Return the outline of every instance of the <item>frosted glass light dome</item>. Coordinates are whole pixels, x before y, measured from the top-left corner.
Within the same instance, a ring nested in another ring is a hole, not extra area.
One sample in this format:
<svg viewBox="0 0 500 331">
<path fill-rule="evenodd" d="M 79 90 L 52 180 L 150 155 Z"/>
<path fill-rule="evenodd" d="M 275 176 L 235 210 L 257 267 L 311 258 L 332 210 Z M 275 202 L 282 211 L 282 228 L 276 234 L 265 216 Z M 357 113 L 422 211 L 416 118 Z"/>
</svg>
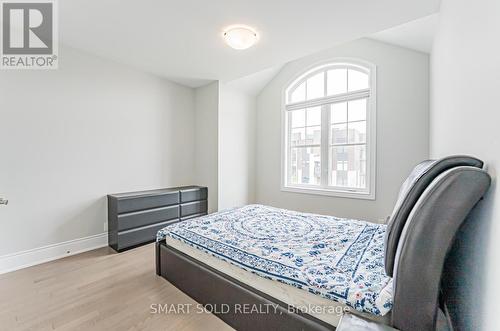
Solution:
<svg viewBox="0 0 500 331">
<path fill-rule="evenodd" d="M 223 32 L 223 37 L 226 43 L 231 47 L 238 50 L 242 50 L 247 49 L 254 45 L 258 41 L 258 36 L 257 32 L 253 29 L 247 26 L 239 25 L 234 25 L 236 26 L 231 26 L 225 29 L 224 34 Z"/>
</svg>

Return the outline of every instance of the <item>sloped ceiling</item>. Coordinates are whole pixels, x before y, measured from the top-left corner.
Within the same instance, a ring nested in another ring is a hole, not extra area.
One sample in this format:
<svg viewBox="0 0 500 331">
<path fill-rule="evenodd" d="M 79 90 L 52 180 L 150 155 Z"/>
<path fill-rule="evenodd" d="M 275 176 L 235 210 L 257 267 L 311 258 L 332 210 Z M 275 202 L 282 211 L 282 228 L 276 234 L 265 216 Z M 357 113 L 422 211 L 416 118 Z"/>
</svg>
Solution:
<svg viewBox="0 0 500 331">
<path fill-rule="evenodd" d="M 243 77 L 227 82 L 225 85 L 245 93 L 246 94 L 254 96 L 257 96 L 261 91 L 279 72 L 282 69 L 283 65 L 272 67 Z"/>
<path fill-rule="evenodd" d="M 370 35 L 376 32 L 435 13 L 439 6 L 439 0 L 307 0 L 177 0 L 103 0 L 99 1 L 79 0 L 59 0 L 60 35 L 61 43 L 159 75 L 192 87 L 200 86 L 212 80 L 230 81 L 351 40 Z M 236 51 L 226 46 L 221 37 L 223 28 L 234 23 L 247 24 L 257 29 L 260 34 L 260 39 L 257 45 L 245 51 Z"/>
<path fill-rule="evenodd" d="M 370 36 L 373 39 L 400 46 L 426 53 L 431 53 L 434 36 L 438 21 L 439 14 L 434 14 L 426 17 L 422 18 L 382 31 Z"/>
</svg>

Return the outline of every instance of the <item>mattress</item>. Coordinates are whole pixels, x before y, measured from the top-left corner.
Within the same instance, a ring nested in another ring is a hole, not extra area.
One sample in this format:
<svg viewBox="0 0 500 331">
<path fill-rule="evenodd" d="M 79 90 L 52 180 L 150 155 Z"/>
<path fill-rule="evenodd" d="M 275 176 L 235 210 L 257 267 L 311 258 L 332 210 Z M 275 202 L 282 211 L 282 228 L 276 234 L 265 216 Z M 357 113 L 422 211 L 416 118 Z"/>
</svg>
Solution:
<svg viewBox="0 0 500 331">
<path fill-rule="evenodd" d="M 323 298 L 317 295 L 302 290 L 284 283 L 278 282 L 262 277 L 219 259 L 187 244 L 177 239 L 167 236 L 165 239 L 168 246 L 172 247 L 179 251 L 237 280 L 286 304 L 288 309 L 295 311 L 301 311 L 321 320 L 333 326 L 337 326 L 343 313 L 347 311 L 385 324 L 389 324 L 390 314 L 383 316 L 377 316 L 352 310 L 347 306 L 338 302 Z"/>
<path fill-rule="evenodd" d="M 321 215 L 302 213 L 260 205 L 250 205 L 244 207 L 220 212 L 171 225 L 158 232 L 157 240 L 167 240 L 167 244 L 233 277 L 286 303 L 325 306 L 345 305 L 357 311 L 375 316 L 385 316 L 392 308 L 392 279 L 385 274 L 383 261 L 385 225 Z M 323 314 L 319 318 L 336 326 L 335 320 L 324 320 L 339 314 Z"/>
</svg>

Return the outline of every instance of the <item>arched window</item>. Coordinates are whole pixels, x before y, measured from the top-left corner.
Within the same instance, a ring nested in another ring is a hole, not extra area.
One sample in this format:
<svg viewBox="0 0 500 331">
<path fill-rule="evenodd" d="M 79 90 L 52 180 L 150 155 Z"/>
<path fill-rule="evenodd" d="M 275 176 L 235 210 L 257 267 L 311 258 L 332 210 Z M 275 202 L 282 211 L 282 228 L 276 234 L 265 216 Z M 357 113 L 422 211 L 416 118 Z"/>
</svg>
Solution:
<svg viewBox="0 0 500 331">
<path fill-rule="evenodd" d="M 375 94 L 375 66 L 358 61 L 338 61 L 315 67 L 302 75 L 291 83 L 284 92 L 284 117 L 283 189 L 291 191 L 373 199 L 375 191 L 375 113 L 376 109 Z"/>
</svg>

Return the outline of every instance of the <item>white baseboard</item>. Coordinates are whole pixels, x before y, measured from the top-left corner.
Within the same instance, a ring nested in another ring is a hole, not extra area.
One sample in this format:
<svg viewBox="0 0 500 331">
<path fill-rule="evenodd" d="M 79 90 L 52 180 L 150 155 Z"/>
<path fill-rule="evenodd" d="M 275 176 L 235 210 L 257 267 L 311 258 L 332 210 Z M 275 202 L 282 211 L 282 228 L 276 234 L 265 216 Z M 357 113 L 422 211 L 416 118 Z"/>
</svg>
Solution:
<svg viewBox="0 0 500 331">
<path fill-rule="evenodd" d="M 100 234 L 72 240 L 37 248 L 1 256 L 0 257 L 0 274 L 6 273 L 39 264 L 65 257 L 88 251 L 107 246 L 108 244 L 108 237 L 107 233 L 102 233 Z"/>
</svg>

